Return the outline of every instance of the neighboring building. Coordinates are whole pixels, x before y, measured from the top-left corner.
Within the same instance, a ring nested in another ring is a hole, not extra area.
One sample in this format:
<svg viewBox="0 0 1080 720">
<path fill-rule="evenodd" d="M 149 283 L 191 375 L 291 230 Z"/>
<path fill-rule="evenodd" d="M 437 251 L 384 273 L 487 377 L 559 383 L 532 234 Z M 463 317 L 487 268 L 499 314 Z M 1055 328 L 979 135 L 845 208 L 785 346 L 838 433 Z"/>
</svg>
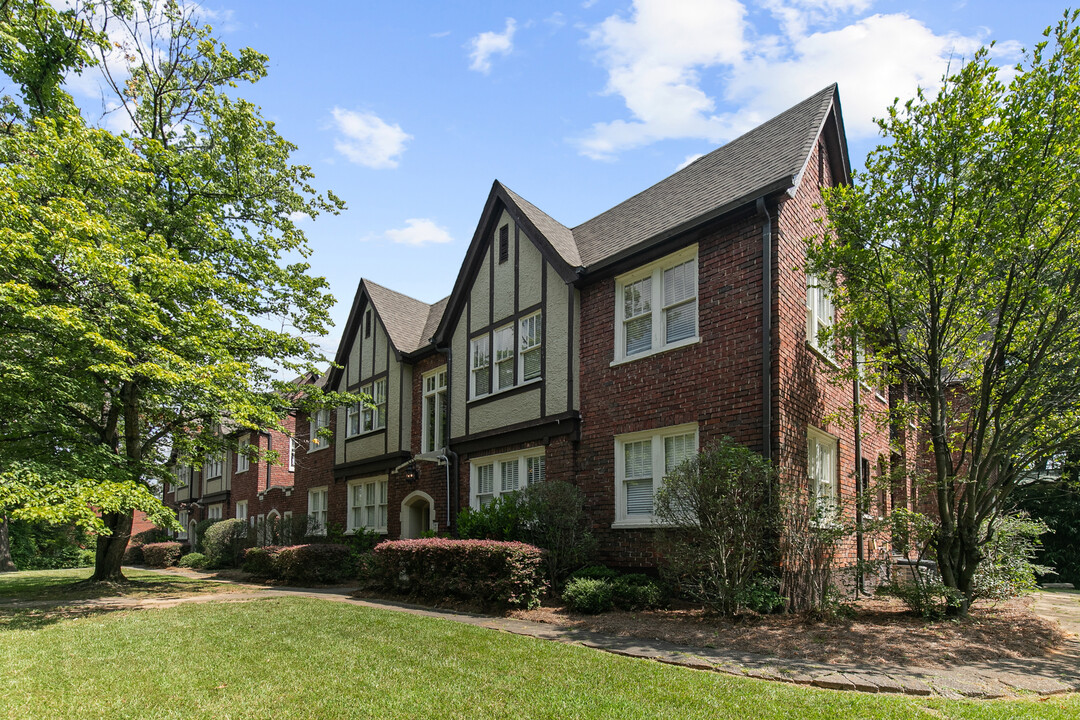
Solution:
<svg viewBox="0 0 1080 720">
<path fill-rule="evenodd" d="M 804 271 L 804 238 L 820 232 L 820 188 L 849 182 L 850 171 L 837 89 L 833 85 L 615 207 L 573 228 L 566 227 L 497 181 L 489 194 L 450 296 L 432 306 L 364 280 L 360 282 L 326 388 L 370 394 L 375 408 L 357 406 L 296 418 L 296 480 L 290 508 L 313 516 L 321 527 L 365 528 L 393 538 L 451 531 L 458 513 L 535 482 L 564 479 L 583 489 L 603 562 L 631 566 L 652 565 L 653 496 L 670 468 L 720 436 L 729 435 L 777 463 L 782 480 L 816 495 L 851 502 L 858 477 L 884 476 L 898 460 L 890 456 L 889 430 L 867 419 L 858 435 L 834 419 L 851 413 L 856 389 L 827 382 L 827 366 L 851 361 L 818 344 L 818 330 L 834 322 L 828 295 Z M 209 475 L 198 497 L 230 509 L 227 474 L 217 486 Z M 888 393 L 860 387 L 870 417 L 888 410 Z M 882 506 L 909 501 L 907 485 L 882 498 Z M 901 448 L 913 445 L 894 427 Z"/>
</svg>

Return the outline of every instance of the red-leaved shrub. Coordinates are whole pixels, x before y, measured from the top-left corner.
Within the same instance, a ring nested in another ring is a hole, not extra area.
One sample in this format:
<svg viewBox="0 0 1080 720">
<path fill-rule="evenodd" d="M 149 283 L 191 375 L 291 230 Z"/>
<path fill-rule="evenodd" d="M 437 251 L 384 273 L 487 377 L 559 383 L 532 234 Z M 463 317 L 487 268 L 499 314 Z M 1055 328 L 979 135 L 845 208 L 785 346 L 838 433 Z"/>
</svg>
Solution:
<svg viewBox="0 0 1080 720">
<path fill-rule="evenodd" d="M 546 587 L 543 570 L 543 549 L 523 543 L 480 540 L 457 540 L 442 538 L 431 538 L 383 542 L 376 546 L 370 559 L 364 562 L 363 579 L 374 589 L 402 593 L 437 599 L 454 597 L 491 606 L 532 608 L 538 606 Z"/>
<path fill-rule="evenodd" d="M 147 544 L 142 546 L 144 561 L 147 566 L 162 568 L 171 566 L 176 564 L 182 553 L 183 549 L 183 545 L 178 542 L 161 542 Z"/>
<path fill-rule="evenodd" d="M 283 547 L 270 554 L 272 561 L 273 576 L 285 582 L 300 584 L 323 583 L 331 584 L 341 582 L 355 573 L 355 567 L 351 560 L 351 551 L 349 547 L 339 544 L 321 543 L 319 544 L 298 545 Z"/>
</svg>

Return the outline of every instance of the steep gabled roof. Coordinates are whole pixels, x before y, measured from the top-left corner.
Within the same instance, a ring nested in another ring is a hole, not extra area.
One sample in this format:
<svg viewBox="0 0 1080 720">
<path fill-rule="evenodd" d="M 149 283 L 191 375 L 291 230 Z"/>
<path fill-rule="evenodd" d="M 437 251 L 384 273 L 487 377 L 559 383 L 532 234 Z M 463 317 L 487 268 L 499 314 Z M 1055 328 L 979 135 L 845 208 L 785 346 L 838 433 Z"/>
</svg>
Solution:
<svg viewBox="0 0 1080 720">
<path fill-rule="evenodd" d="M 424 332 L 432 307 L 424 302 L 381 286 L 365 278 L 362 282 L 366 289 L 368 296 L 394 347 L 400 353 L 410 353 L 427 344 Z"/>
<path fill-rule="evenodd" d="M 531 203 L 504 185 L 498 183 L 514 202 L 523 214 L 548 241 L 554 251 L 565 260 L 568 265 L 575 268 L 580 267 L 582 264 L 573 233 L 570 229 L 555 220 Z"/>
<path fill-rule="evenodd" d="M 698 222 L 723 213 L 774 189 L 785 189 L 796 185 L 830 113 L 834 109 L 839 124 L 839 100 L 835 83 L 763 124 L 706 155 L 642 192 L 572 229 L 572 236 L 585 268 L 623 253 L 646 241 L 670 236 Z M 846 145 L 843 149 L 844 168 L 841 176 L 847 180 Z"/>
</svg>

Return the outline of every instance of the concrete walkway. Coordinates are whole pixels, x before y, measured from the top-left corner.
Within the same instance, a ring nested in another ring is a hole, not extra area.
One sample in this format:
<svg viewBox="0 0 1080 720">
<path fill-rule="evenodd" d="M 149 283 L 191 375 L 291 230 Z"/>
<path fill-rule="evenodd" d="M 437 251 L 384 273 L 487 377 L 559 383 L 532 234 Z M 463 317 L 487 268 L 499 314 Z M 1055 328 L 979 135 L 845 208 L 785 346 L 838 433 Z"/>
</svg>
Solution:
<svg viewBox="0 0 1080 720">
<path fill-rule="evenodd" d="M 1050 695 L 1080 690 L 1080 639 L 1075 635 L 1080 628 L 1080 594 L 1039 593 L 1035 607 L 1036 612 L 1060 621 L 1072 636 L 1064 650 L 1045 658 L 1017 660 L 1003 659 L 975 663 L 948 669 L 881 665 L 865 666 L 850 663 L 828 664 L 778 658 L 731 650 L 681 646 L 661 641 L 620 637 L 516 619 L 433 609 L 393 601 L 353 598 L 354 588 L 307 588 L 273 587 L 218 594 L 149 599 L 105 598 L 80 601 L 25 601 L 0 604 L 0 609 L 39 608 L 50 606 L 104 610 L 171 607 L 181 604 L 215 602 L 246 602 L 279 597 L 307 597 L 452 621 L 539 639 L 576 644 L 624 656 L 647 659 L 696 669 L 838 690 L 899 693 L 921 696 L 935 695 L 950 698 L 998 698 L 1029 694 Z M 212 576 L 184 571 L 158 571 L 214 581 Z"/>
</svg>

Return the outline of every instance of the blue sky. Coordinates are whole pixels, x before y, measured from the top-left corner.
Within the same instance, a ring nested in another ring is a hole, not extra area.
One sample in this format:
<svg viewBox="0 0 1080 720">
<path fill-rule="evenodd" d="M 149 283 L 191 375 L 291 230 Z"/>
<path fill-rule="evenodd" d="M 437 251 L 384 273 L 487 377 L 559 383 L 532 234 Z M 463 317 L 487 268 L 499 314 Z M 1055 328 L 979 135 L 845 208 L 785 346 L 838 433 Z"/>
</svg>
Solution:
<svg viewBox="0 0 1080 720">
<path fill-rule="evenodd" d="M 336 327 L 323 346 L 332 356 L 361 276 L 431 303 L 449 293 L 494 178 L 501 181 L 568 226 L 574 226 L 669 175 L 689 159 L 713 149 L 832 82 L 838 82 L 854 167 L 876 143 L 873 123 L 895 96 L 910 97 L 917 86 L 934 87 L 949 63 L 969 58 L 980 45 L 997 40 L 996 59 L 1011 65 L 1060 17 L 1064 6 L 1046 2 L 812 0 L 578 0 L 574 2 L 309 2 L 206 0 L 202 15 L 229 48 L 251 47 L 270 56 L 270 77 L 238 93 L 259 104 L 283 136 L 299 146 L 294 159 L 313 168 L 318 186 L 331 189 L 350 206 L 341 216 L 302 221 L 313 250 L 312 271 L 327 278 L 338 303 L 332 313 Z"/>
</svg>

